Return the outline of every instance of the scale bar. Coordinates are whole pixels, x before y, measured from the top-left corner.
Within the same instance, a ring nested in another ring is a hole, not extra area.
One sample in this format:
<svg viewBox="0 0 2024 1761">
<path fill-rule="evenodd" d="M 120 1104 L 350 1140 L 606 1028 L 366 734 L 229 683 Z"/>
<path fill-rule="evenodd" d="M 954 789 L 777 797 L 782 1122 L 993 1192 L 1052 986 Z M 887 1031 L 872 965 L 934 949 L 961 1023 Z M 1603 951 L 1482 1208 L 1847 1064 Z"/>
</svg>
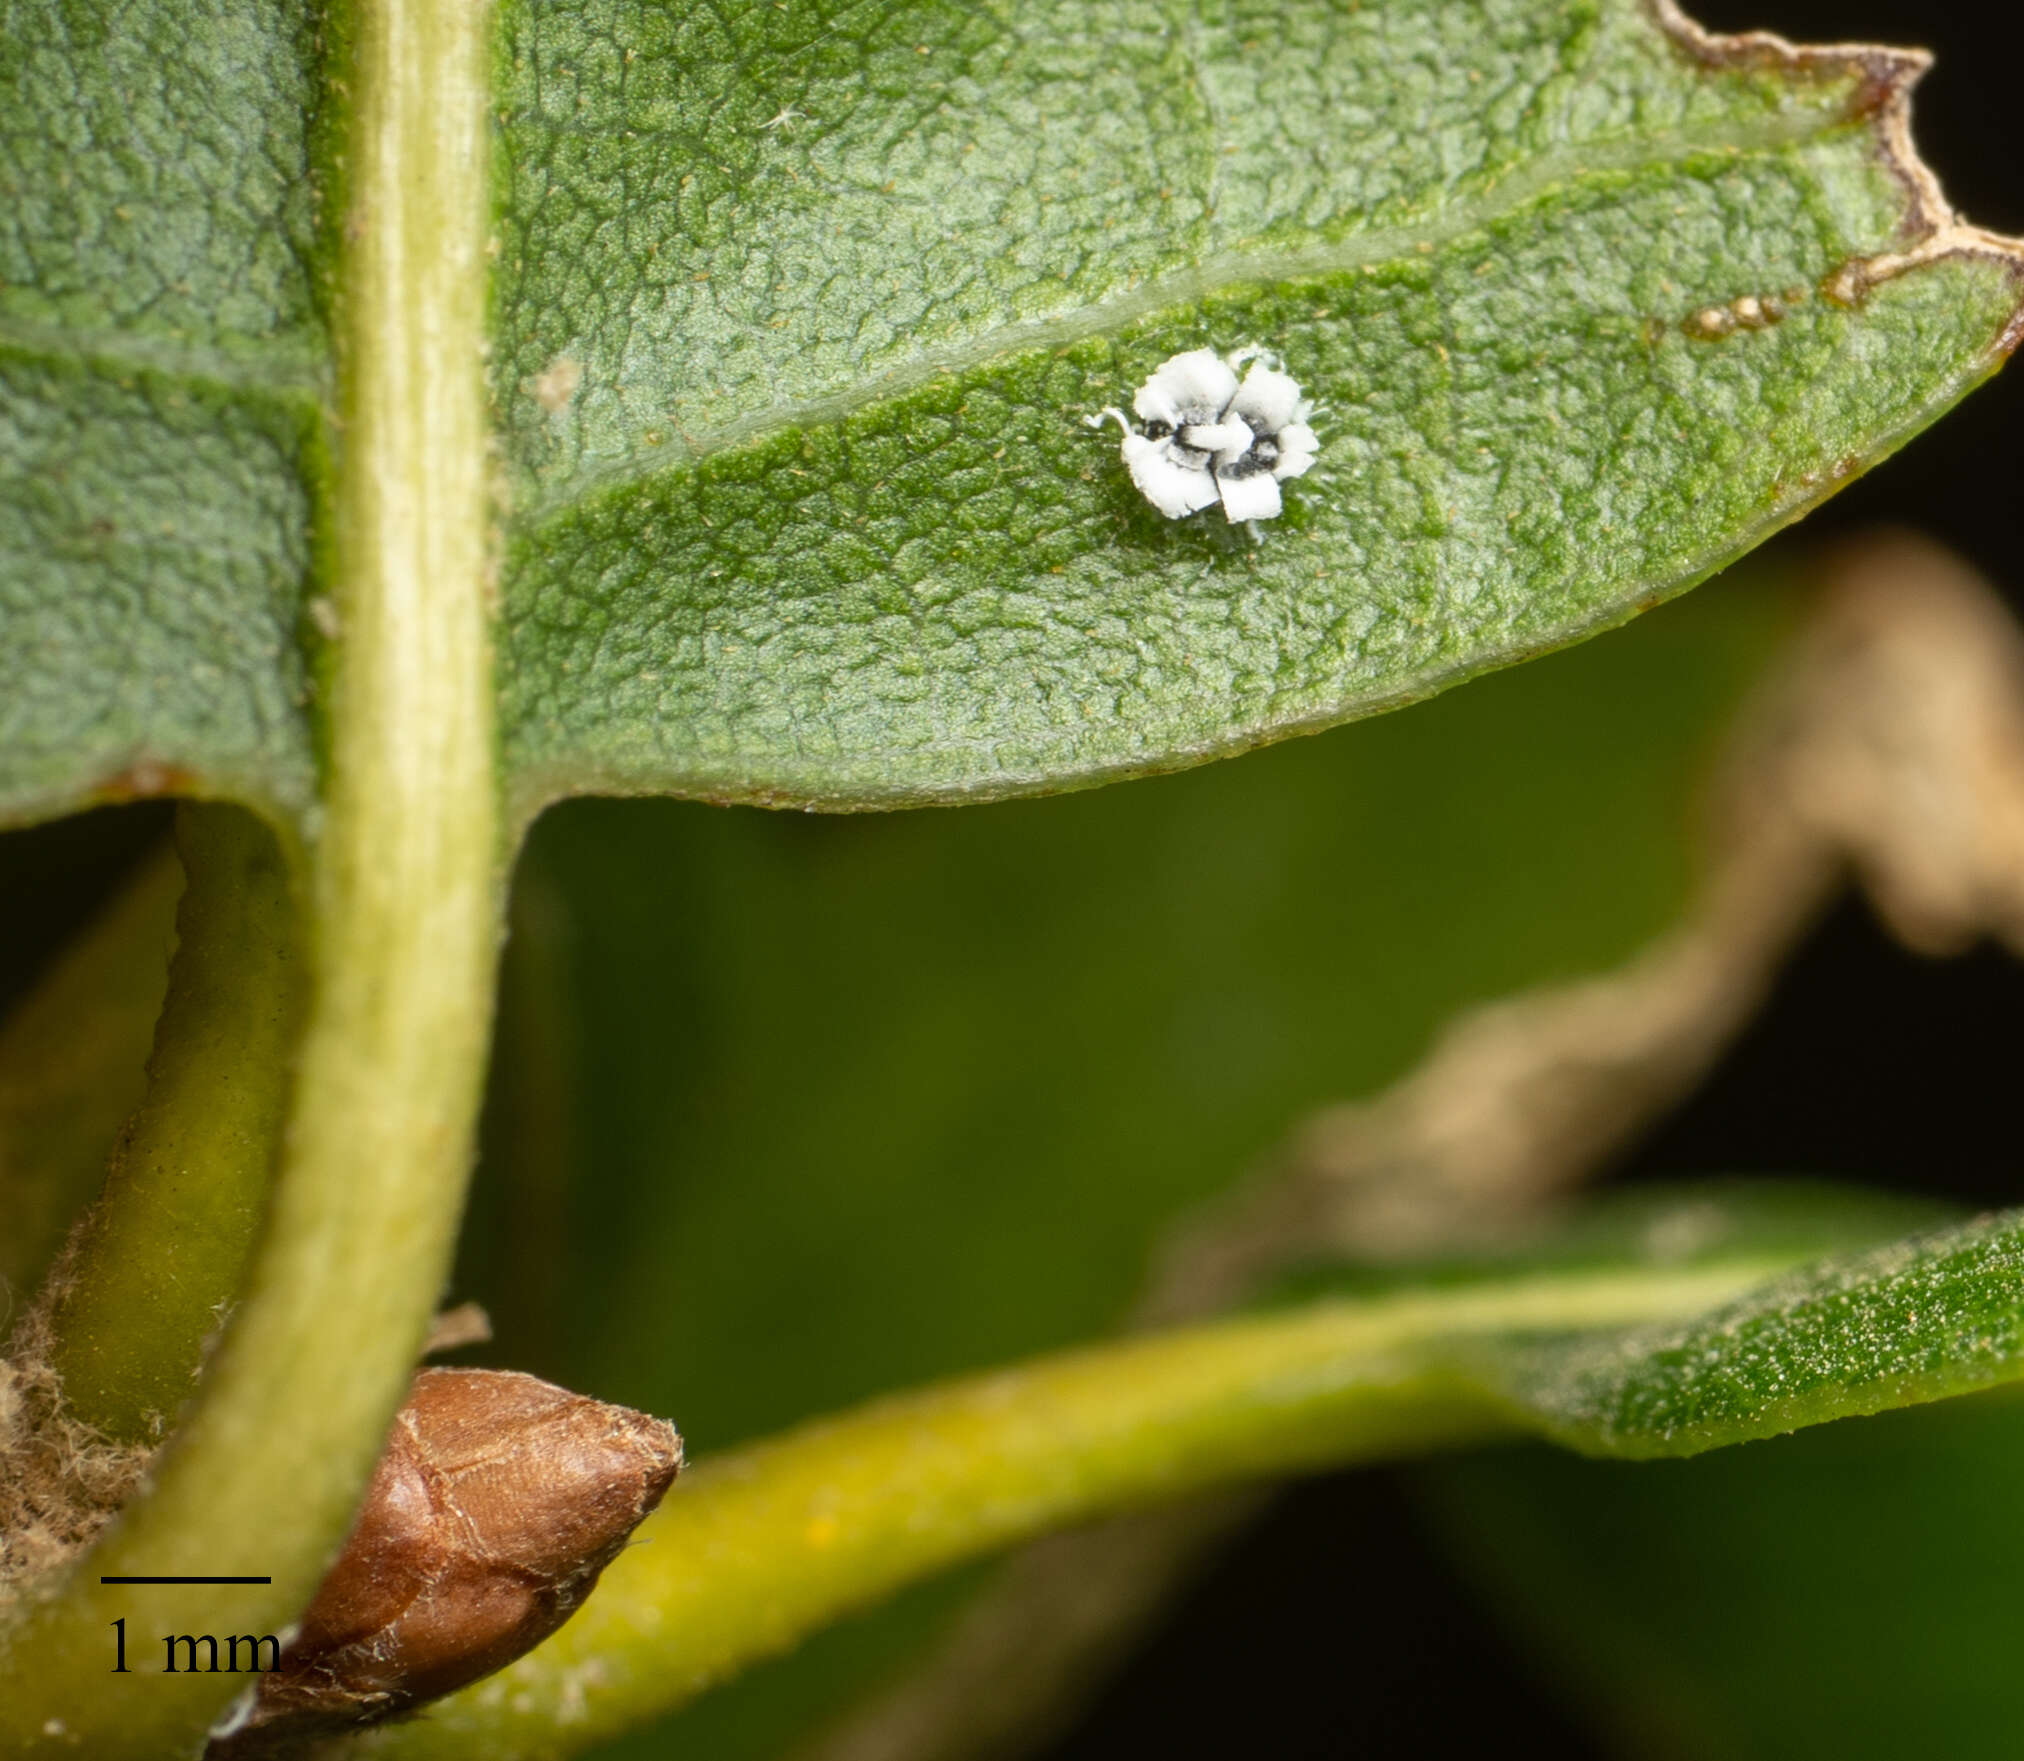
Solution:
<svg viewBox="0 0 2024 1761">
<path fill-rule="evenodd" d="M 182 1575 L 164 1575 L 160 1576 L 102 1576 L 99 1581 L 103 1585 L 264 1585 L 272 1583 L 272 1576 Z"/>
</svg>

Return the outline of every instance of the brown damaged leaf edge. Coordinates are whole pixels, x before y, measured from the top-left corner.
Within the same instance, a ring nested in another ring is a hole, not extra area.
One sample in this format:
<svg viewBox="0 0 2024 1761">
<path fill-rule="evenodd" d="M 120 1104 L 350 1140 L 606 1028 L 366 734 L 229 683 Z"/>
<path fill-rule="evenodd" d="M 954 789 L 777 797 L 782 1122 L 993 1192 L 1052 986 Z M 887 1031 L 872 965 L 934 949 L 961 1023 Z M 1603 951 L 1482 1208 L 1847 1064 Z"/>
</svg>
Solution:
<svg viewBox="0 0 2024 1761">
<path fill-rule="evenodd" d="M 206 1761 L 252 1761 L 289 1754 L 310 1739 L 377 1723 L 493 1673 L 565 1624 L 682 1468 L 682 1439 L 668 1423 L 568 1392 L 524 1373 L 433 1368 L 418 1373 L 375 1471 L 353 1531 L 275 1667 L 230 1714 L 209 1743 Z"/>
<path fill-rule="evenodd" d="M 1860 43 L 1829 46 L 1797 45 L 1766 30 L 1724 35 L 1707 31 L 1683 13 L 1674 0 L 1646 0 L 1653 19 L 1675 45 L 1699 65 L 1711 68 L 1750 68 L 1797 78 L 1833 78 L 1853 69 L 1861 74 L 1862 84 L 1851 110 L 1851 118 L 1872 118 L 1881 159 L 1907 193 L 1906 244 L 1900 251 L 1852 260 L 1824 279 L 1819 290 L 1832 304 L 1857 307 L 1870 290 L 1906 272 L 1948 257 L 1975 257 L 2003 262 L 2024 292 L 2024 242 L 1964 222 L 1950 206 L 1937 179 L 1918 152 L 1911 131 L 1911 93 L 1934 61 L 1929 51 Z M 2020 305 L 1991 351 L 1998 364 L 2024 339 L 2024 303 Z"/>
</svg>

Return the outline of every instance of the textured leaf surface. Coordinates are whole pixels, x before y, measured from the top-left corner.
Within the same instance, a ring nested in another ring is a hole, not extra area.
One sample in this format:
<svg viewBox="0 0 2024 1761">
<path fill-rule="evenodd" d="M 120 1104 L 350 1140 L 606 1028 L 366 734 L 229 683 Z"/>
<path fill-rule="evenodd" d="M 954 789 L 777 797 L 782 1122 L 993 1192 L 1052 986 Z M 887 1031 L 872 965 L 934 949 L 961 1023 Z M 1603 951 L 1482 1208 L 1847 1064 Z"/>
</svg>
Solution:
<svg viewBox="0 0 2024 1761">
<path fill-rule="evenodd" d="M 313 771 L 298 620 L 308 576 L 322 430 L 310 146 L 322 101 L 310 24 L 287 7 L 226 0 L 195 19 L 178 8 L 12 0 L 0 6 L 0 657 L 0 820 L 32 817 L 89 800 L 193 786 L 299 814 L 311 800 Z"/>
<path fill-rule="evenodd" d="M 667 13 L 656 6 L 508 5 L 502 32 L 501 397 L 519 509 L 506 567 L 503 731 L 524 793 L 599 786 L 838 804 L 998 793 L 1163 766 L 1381 707 L 1604 625 L 1695 579 L 1915 429 L 1995 364 L 2018 306 L 2014 257 L 1975 238 L 1900 277 L 1878 255 L 1937 246 L 1944 209 L 1898 152 L 1909 59 L 1712 46 L 1632 0 L 1217 5 L 825 4 Z M 1322 462 L 1259 545 L 1209 519 L 1169 523 L 1143 503 L 1084 414 L 1121 401 L 1172 351 L 1269 344 L 1324 407 Z"/>
<path fill-rule="evenodd" d="M 2013 1381 L 2024 1374 L 2024 1212 L 2007 1212 L 1804 1268 L 1690 1322 L 1634 1330 L 1617 1338 L 1523 1351 L 1493 1379 L 1548 1436 L 1589 1453 L 1635 1458 L 1691 1455 L 1716 1446 L 1775 1435 L 1821 1422 L 1937 1400 Z"/>
<path fill-rule="evenodd" d="M 1729 1182 L 1674 1194 L 1615 1194 L 1492 1259 L 1376 1274 L 1351 1270 L 1335 1287 L 1360 1294 L 1444 1286 L 1465 1301 L 1469 1291 L 1519 1273 L 1581 1279 L 1636 1265 L 1673 1270 L 1749 1262 L 1788 1268 L 1715 1307 L 1650 1324 L 1482 1340 L 1434 1340 L 1428 1358 L 1507 1410 L 1517 1426 L 1588 1455 L 1636 1460 L 1689 1456 L 1834 1420 L 1947 1399 L 2024 1379 L 2024 1210 L 1946 1221 L 1935 1205 L 1808 1182 Z"/>
<path fill-rule="evenodd" d="M 518 806 L 598 787 L 836 805 L 984 796 L 1164 767 L 1387 706 L 1610 623 L 1697 578 L 1912 433 L 1999 361 L 2019 302 L 2011 248 L 1955 226 L 1901 139 L 1913 59 L 1709 40 L 1637 0 L 1150 5 L 746 0 L 698 10 L 614 0 L 506 0 L 495 21 L 493 394 L 507 504 L 499 652 L 504 754 Z M 195 21 L 171 8 L 19 2 L 0 14 L 0 815 L 30 818 L 92 799 L 186 787 L 313 821 L 331 548 L 331 245 L 343 228 L 344 17 L 224 0 Z M 1122 400 L 1166 354 L 1200 344 L 1273 346 L 1323 406 L 1321 461 L 1259 544 L 1209 518 L 1167 523 L 1139 499 L 1087 413 Z"/>
</svg>

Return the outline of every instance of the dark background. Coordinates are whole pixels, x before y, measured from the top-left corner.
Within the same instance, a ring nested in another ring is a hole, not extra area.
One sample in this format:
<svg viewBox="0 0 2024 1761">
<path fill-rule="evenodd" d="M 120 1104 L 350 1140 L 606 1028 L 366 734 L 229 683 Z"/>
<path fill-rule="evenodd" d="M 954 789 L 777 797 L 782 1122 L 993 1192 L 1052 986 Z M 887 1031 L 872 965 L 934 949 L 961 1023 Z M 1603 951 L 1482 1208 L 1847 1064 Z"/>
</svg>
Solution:
<svg viewBox="0 0 2024 1761">
<path fill-rule="evenodd" d="M 1411 1495 L 1393 1475 L 1364 1470 L 1299 1486 L 1167 1618 L 1157 1638 L 1050 1752 L 1051 1761 L 1251 1756 L 1297 1761 L 1323 1757 L 1542 1753 L 1579 1761 L 1607 1753 L 1485 1614 L 1420 1527 Z M 1771 1004 L 1695 1096 L 1621 1161 L 1615 1179 L 1722 1172 L 1814 1172 L 1902 1187 L 1910 1180 L 1975 1203 L 2014 1203 L 2024 1194 L 2014 1152 L 2016 1048 L 2024 1021 L 2024 968 L 1991 948 L 1939 963 L 1904 953 L 1853 900 L 1828 917 L 1786 972 Z M 1866 40 L 1927 45 L 1938 58 L 1917 96 L 1917 139 L 1962 214 L 1999 231 L 2024 234 L 2024 21 L 2019 9 L 1934 0 L 1702 0 L 1689 9 L 1712 29 L 1771 28 L 1800 41 Z M 2024 550 L 2014 509 L 2024 453 L 2024 370 L 2013 369 L 1806 522 L 1809 539 L 1892 522 L 1917 526 L 1970 557 L 2024 612 Z M 0 1009 L 10 1003 L 53 948 L 89 915 L 127 864 L 167 830 L 169 807 L 156 805 L 85 816 L 6 837 L 0 880 Z"/>
<path fill-rule="evenodd" d="M 1556 1696 L 1535 1662 L 1492 1623 L 1423 1529 L 1407 1486 L 1386 1471 L 1355 1471 L 1300 1486 L 1170 1614 L 1158 1638 L 1049 1753 L 1048 1761 L 1270 1757 L 1272 1761 L 1533 1754 L 1596 1761 L 1611 1752 Z M 1696 1095 L 1622 1160 L 1618 1180 L 1722 1172 L 1816 1172 L 1901 1188 L 1911 1181 L 1976 1204 L 2014 1204 L 2024 1197 L 2015 1144 L 2024 968 L 1991 947 L 1951 961 L 1924 961 L 1892 943 L 1861 904 L 1850 900 L 1821 925 L 1786 972 L 1771 1004 Z M 1799 42 L 1869 41 L 1926 46 L 1937 59 L 1915 95 L 1916 138 L 1959 213 L 1997 232 L 2024 234 L 2024 8 L 1934 0 L 1686 0 L 1688 13 L 1713 30 L 1771 29 Z M 2013 368 L 1804 522 L 1809 541 L 1889 522 L 1917 526 L 1968 556 L 2024 611 L 2024 538 L 2016 512 L 2024 467 L 2024 369 Z"/>
</svg>

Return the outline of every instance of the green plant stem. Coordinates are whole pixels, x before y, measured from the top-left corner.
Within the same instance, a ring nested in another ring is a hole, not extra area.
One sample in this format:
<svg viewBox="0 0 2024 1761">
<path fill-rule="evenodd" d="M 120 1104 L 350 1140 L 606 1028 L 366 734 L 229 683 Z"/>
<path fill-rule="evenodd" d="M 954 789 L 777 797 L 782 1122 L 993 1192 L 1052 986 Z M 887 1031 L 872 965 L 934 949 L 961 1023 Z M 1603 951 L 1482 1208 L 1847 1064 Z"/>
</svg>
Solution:
<svg viewBox="0 0 2024 1761">
<path fill-rule="evenodd" d="M 301 1609 L 339 1542 L 404 1386 L 447 1263 L 467 1170 L 490 1008 L 500 886 L 487 596 L 489 503 L 482 345 L 485 292 L 487 13 L 464 0 L 369 0 L 357 10 L 352 65 L 335 71 L 353 99 L 339 335 L 341 428 L 329 588 L 340 629 L 330 657 L 326 812 L 310 859 L 310 996 L 279 1182 L 246 1293 L 193 1409 L 164 1456 L 153 1488 L 14 1635 L 0 1667 L 0 1752 L 158 1758 L 188 1752 L 238 1683 L 223 1675 L 110 1674 L 111 1620 L 150 1640 L 140 1668 L 158 1671 L 163 1632 L 277 1632 Z M 99 1574 L 271 1574 L 266 1586 L 99 1588 Z"/>
<path fill-rule="evenodd" d="M 1488 1336 L 1599 1327 L 1697 1312 L 1759 1282 L 1782 1264 L 1758 1256 L 1688 1271 L 1569 1274 L 1471 1290 L 1344 1302 L 1130 1340 L 895 1398 L 708 1462 L 682 1481 L 569 1626 L 509 1670 L 430 1709 L 428 1717 L 358 1739 L 359 1753 L 410 1760 L 548 1758 L 576 1752 L 678 1706 L 752 1662 L 782 1651 L 819 1626 L 937 1570 L 1046 1530 L 1223 1482 L 1426 1450 L 1508 1434 L 1523 1421 L 1465 1366 L 1466 1348 Z"/>
<path fill-rule="evenodd" d="M 301 941 L 286 861 L 275 837 L 250 814 L 234 807 L 189 804 L 178 815 L 177 846 L 189 881 L 177 916 L 178 943 L 142 1103 L 113 1159 L 103 1193 L 80 1227 L 50 1291 L 51 1352 L 72 1414 L 119 1441 L 150 1442 L 162 1435 L 193 1389 L 206 1343 L 240 1289 L 271 1183 L 288 1096 L 288 1056 L 300 1027 Z"/>
<path fill-rule="evenodd" d="M 165 839 L 97 918 L 86 927 L 0 1027 L 0 1216 L 0 1303 L 14 1316 L 39 1284 L 75 1216 L 100 1189 L 118 1135 L 143 1099 L 150 1043 L 163 1003 L 167 963 L 184 876 Z"/>
</svg>

